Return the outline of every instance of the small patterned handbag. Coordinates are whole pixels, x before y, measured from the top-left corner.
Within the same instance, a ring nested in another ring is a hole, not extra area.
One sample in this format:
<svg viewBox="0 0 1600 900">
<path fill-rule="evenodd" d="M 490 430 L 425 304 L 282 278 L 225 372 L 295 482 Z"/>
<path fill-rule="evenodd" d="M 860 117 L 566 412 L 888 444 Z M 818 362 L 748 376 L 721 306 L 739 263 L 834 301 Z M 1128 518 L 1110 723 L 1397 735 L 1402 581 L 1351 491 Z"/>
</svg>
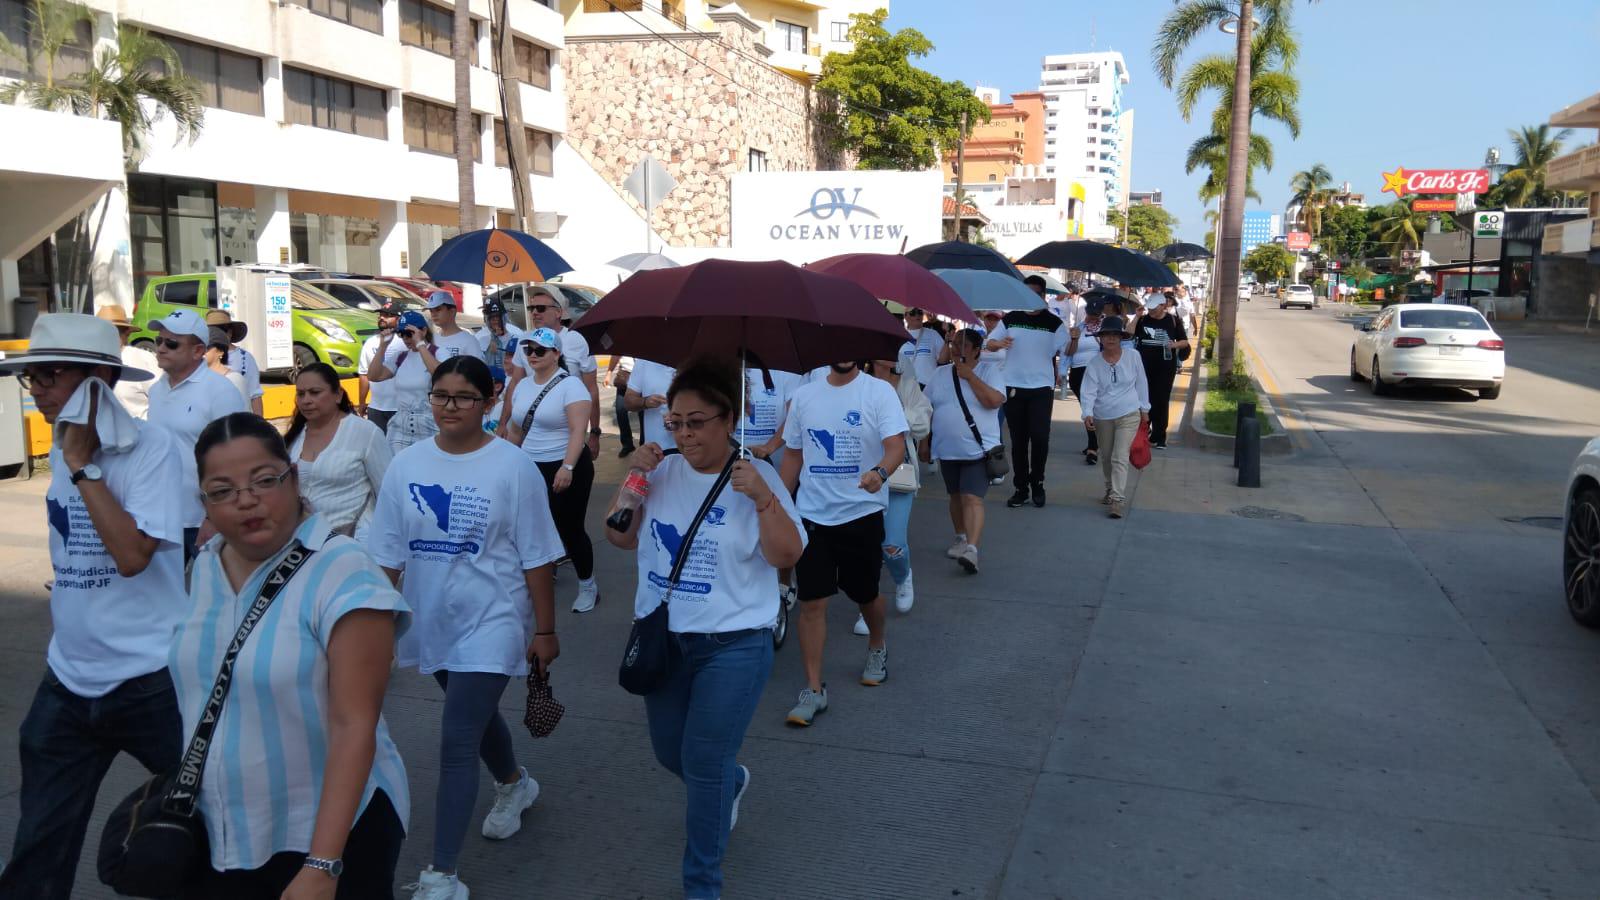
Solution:
<svg viewBox="0 0 1600 900">
<path fill-rule="evenodd" d="M 565 707 L 554 698 L 548 679 L 539 674 L 537 661 L 530 668 L 527 681 L 528 693 L 524 723 L 534 738 L 548 737 L 554 730 L 564 714 Z"/>
</svg>

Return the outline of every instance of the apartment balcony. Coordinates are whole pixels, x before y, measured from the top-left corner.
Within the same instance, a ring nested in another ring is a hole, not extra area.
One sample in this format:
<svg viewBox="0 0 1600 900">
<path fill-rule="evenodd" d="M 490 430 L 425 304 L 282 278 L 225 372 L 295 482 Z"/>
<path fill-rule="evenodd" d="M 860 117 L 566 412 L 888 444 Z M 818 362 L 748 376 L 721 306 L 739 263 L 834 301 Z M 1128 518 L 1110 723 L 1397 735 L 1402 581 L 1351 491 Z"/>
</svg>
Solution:
<svg viewBox="0 0 1600 900">
<path fill-rule="evenodd" d="M 766 61 L 774 67 L 789 74 L 806 78 L 820 77 L 822 65 L 822 50 L 819 42 L 810 42 L 804 52 L 784 47 L 774 36 L 769 36 L 763 45 L 771 52 Z"/>
<path fill-rule="evenodd" d="M 1600 145 L 1595 145 L 1564 155 L 1550 162 L 1547 171 L 1546 184 L 1550 189 L 1593 191 L 1600 190 Z"/>
<path fill-rule="evenodd" d="M 1600 128 L 1600 94 L 1596 94 L 1568 106 L 1554 114 L 1548 119 L 1553 128 Z"/>
<path fill-rule="evenodd" d="M 1554 223 L 1547 225 L 1544 232 L 1541 249 L 1544 255 L 1570 255 L 1587 256 L 1592 249 L 1600 248 L 1600 218 L 1586 218 Z"/>
</svg>

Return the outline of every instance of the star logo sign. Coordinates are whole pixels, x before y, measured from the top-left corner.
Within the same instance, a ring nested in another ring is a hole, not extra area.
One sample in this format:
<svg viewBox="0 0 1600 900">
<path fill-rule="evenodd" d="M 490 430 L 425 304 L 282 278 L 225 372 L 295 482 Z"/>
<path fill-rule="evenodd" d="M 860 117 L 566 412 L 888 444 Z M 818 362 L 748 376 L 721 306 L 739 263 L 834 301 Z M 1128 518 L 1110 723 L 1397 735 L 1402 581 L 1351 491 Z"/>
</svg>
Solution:
<svg viewBox="0 0 1600 900">
<path fill-rule="evenodd" d="M 1381 192 L 1393 192 L 1398 197 L 1402 197 L 1407 193 L 1409 176 L 1401 166 L 1392 173 L 1383 173 L 1384 184 Z"/>
</svg>

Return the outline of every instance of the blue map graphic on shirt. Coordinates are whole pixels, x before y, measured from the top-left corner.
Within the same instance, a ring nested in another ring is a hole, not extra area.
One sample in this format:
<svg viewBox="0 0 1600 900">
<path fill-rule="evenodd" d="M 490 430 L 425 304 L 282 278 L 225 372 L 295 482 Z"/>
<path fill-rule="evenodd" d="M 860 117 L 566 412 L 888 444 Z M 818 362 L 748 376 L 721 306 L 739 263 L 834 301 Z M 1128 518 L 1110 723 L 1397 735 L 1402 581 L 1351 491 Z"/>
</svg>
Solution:
<svg viewBox="0 0 1600 900">
<path fill-rule="evenodd" d="M 856 410 L 850 410 L 845 413 L 844 420 L 845 424 L 852 427 L 859 427 L 862 423 L 862 415 L 860 411 Z"/>
<path fill-rule="evenodd" d="M 818 447 L 823 450 L 830 460 L 834 459 L 835 449 L 834 435 L 825 429 L 807 428 L 807 434 Z"/>
<path fill-rule="evenodd" d="M 410 495 L 415 506 L 424 514 L 432 513 L 440 531 L 448 534 L 450 522 L 451 493 L 444 490 L 442 485 L 410 483 L 408 485 Z"/>
<path fill-rule="evenodd" d="M 47 498 L 48 519 L 50 526 L 59 533 L 64 542 L 69 541 L 71 529 L 69 511 L 66 505 L 59 503 L 52 499 Z"/>
<path fill-rule="evenodd" d="M 726 512 L 724 508 L 719 506 L 713 506 L 708 511 L 703 521 L 703 525 L 708 526 L 717 526 L 722 524 L 725 518 Z"/>
<path fill-rule="evenodd" d="M 658 547 L 666 552 L 671 559 L 676 560 L 682 544 L 682 536 L 673 524 L 654 519 L 650 520 L 650 532 Z"/>
</svg>

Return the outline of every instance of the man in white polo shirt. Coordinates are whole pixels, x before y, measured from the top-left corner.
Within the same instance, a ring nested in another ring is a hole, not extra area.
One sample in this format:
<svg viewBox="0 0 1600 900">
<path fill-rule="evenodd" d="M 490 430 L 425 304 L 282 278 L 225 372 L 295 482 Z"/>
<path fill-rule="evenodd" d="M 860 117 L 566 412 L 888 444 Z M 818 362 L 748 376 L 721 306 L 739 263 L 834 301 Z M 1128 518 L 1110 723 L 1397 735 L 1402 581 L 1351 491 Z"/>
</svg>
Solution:
<svg viewBox="0 0 1600 900">
<path fill-rule="evenodd" d="M 125 751 L 152 773 L 171 771 L 178 764 L 183 728 L 166 661 L 175 625 L 188 609 L 183 576 L 182 456 L 193 457 L 163 429 L 134 418 L 116 400 L 113 388 L 122 381 L 149 381 L 151 374 L 122 363 L 117 328 L 112 322 L 77 314 L 46 314 L 35 321 L 28 351 L 0 360 L 0 371 L 17 373 L 54 435 L 46 501 L 50 558 L 55 576 L 49 595 L 53 629 L 47 652 L 45 674 L 19 730 L 21 781 L 15 842 L 9 862 L 0 874 L 0 897 L 68 899 L 100 783 L 117 756 Z M 240 393 L 219 377 L 236 402 Z M 199 493 L 191 477 L 187 494 Z"/>
<path fill-rule="evenodd" d="M 241 393 L 225 378 L 203 363 L 210 332 L 204 320 L 193 310 L 180 309 L 150 324 L 157 336 L 155 355 L 163 374 L 150 389 L 148 419 L 171 432 L 178 446 L 182 471 L 180 480 L 170 488 L 182 499 L 185 561 L 193 556 L 205 512 L 200 500 L 198 475 L 193 450 L 200 433 L 211 421 L 231 413 L 248 411 Z"/>
</svg>

